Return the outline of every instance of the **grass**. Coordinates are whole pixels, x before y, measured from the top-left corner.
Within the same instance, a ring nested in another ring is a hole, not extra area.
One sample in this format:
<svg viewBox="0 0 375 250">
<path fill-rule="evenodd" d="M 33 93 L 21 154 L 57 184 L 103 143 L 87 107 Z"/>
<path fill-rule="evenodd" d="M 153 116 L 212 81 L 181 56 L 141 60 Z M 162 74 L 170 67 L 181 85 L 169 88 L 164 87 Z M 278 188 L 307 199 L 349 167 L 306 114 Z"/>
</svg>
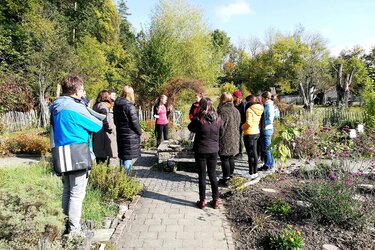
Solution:
<svg viewBox="0 0 375 250">
<path fill-rule="evenodd" d="M 41 163 L 30 166 L 5 167 L 0 169 L 0 193 L 4 192 L 18 194 L 28 200 L 34 200 L 41 199 L 46 206 L 47 211 L 51 207 L 56 208 L 60 213 L 56 215 L 56 219 L 60 220 L 61 226 L 63 225 L 63 220 L 61 205 L 61 200 L 63 188 L 63 185 L 59 177 L 54 174 L 50 165 L 42 162 Z M 94 189 L 88 185 L 86 192 L 86 196 L 83 205 L 82 219 L 95 221 L 97 225 L 101 225 L 101 222 L 107 217 L 115 217 L 117 213 L 118 208 L 117 204 L 112 201 L 105 201 L 104 196 L 99 190 Z M 43 190 L 39 196 L 37 190 Z"/>
<path fill-rule="evenodd" d="M 86 193 L 86 195 L 83 206 L 83 211 L 82 218 L 85 220 L 91 220 L 95 221 L 95 224 L 98 225 L 102 222 L 105 217 L 114 217 L 117 213 L 118 209 L 118 205 L 115 203 L 110 201 L 106 202 L 103 197 L 102 193 L 98 190 L 88 186 Z"/>
</svg>

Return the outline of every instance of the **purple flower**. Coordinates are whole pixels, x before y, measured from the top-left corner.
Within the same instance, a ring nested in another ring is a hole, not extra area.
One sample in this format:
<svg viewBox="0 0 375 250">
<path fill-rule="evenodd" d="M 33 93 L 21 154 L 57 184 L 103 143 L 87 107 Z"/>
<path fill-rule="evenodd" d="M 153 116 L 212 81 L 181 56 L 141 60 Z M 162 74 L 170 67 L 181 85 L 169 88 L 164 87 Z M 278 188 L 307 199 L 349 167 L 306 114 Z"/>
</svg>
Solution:
<svg viewBox="0 0 375 250">
<path fill-rule="evenodd" d="M 351 176 L 349 176 L 346 180 L 346 184 L 349 188 L 350 187 L 353 185 L 353 180 Z"/>
<path fill-rule="evenodd" d="M 330 172 L 329 176 L 328 176 L 330 180 L 335 181 L 337 178 L 338 177 L 334 174 L 336 173 Z"/>
</svg>

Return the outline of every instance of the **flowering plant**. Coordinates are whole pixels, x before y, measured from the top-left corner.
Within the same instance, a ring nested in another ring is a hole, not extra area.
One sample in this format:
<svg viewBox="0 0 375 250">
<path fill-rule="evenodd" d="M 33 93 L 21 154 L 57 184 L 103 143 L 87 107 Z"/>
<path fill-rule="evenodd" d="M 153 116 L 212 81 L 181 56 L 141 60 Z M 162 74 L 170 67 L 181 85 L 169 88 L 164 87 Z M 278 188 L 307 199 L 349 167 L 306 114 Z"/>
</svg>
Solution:
<svg viewBox="0 0 375 250">
<path fill-rule="evenodd" d="M 270 238 L 270 249 L 285 250 L 294 250 L 299 249 L 301 248 L 303 243 L 303 239 L 299 230 L 294 230 L 292 226 L 288 226 L 288 227 L 281 231 L 279 234 L 275 235 Z"/>
</svg>

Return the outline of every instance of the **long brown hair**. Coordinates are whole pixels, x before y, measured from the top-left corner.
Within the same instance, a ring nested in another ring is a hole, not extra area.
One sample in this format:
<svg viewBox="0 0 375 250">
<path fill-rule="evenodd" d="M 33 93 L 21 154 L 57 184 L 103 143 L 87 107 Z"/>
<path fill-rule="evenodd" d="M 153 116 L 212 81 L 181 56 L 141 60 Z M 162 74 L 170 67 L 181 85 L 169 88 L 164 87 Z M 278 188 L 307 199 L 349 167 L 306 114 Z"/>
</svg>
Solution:
<svg viewBox="0 0 375 250">
<path fill-rule="evenodd" d="M 110 96 L 110 94 L 108 90 L 103 90 L 99 92 L 97 97 L 96 99 L 96 103 L 105 102 L 110 103 L 112 106 L 112 100 Z"/>
<path fill-rule="evenodd" d="M 200 100 L 199 106 L 198 117 L 201 122 L 204 123 L 207 121 L 211 123 L 212 122 L 216 121 L 218 119 L 218 115 L 214 107 L 210 98 L 205 97 Z"/>
</svg>

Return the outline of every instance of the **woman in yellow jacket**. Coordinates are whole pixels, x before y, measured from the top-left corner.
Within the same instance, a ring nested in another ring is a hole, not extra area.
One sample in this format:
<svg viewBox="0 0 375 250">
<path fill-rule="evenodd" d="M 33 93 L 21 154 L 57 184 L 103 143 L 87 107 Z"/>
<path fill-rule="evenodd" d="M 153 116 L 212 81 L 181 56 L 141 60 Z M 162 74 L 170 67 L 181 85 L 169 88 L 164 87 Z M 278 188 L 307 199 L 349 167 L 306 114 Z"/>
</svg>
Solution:
<svg viewBox="0 0 375 250">
<path fill-rule="evenodd" d="M 257 141 L 259 138 L 260 132 L 260 128 L 259 130 L 260 124 L 261 116 L 264 110 L 263 105 L 259 104 L 257 98 L 251 94 L 250 96 L 246 97 L 247 104 L 246 107 L 246 120 L 242 127 L 243 132 L 244 136 L 244 142 L 246 150 L 248 156 L 249 172 L 251 179 L 255 179 L 258 177 L 257 168 L 258 163 L 257 146 Z"/>
</svg>

